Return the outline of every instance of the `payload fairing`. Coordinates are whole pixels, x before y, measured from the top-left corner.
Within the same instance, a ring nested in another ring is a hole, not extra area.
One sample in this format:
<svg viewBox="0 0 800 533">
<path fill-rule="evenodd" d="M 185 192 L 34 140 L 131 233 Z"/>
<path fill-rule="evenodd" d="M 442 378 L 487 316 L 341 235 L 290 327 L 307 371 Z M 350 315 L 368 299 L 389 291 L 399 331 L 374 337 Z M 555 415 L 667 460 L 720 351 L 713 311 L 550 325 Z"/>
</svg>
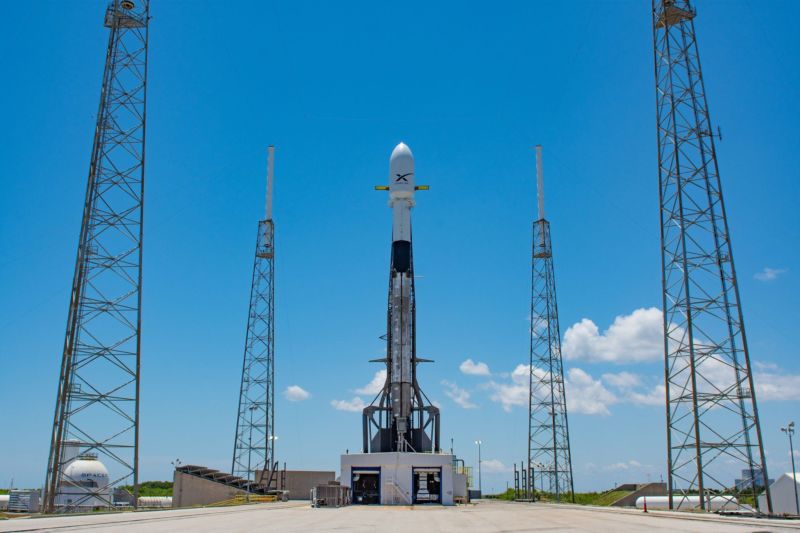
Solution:
<svg viewBox="0 0 800 533">
<path fill-rule="evenodd" d="M 390 160 L 389 184 L 375 189 L 389 191 L 389 204 L 393 213 L 392 239 L 387 326 L 387 358 L 374 361 L 386 363 L 387 377 L 383 388 L 372 404 L 363 410 L 363 452 L 422 452 L 439 451 L 439 411 L 422 392 L 416 378 L 416 364 L 426 361 L 416 357 L 416 345 L 414 277 L 411 223 L 411 209 L 414 205 L 415 190 L 426 190 L 426 186 L 415 186 L 414 159 L 409 147 L 400 142 L 393 151 Z"/>
</svg>

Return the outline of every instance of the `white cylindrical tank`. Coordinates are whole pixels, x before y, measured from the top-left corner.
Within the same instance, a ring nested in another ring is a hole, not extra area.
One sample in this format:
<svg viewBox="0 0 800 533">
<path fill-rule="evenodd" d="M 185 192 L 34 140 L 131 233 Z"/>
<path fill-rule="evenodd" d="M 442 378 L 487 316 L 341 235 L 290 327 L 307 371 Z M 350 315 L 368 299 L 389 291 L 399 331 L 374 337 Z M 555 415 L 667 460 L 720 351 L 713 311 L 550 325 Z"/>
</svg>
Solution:
<svg viewBox="0 0 800 533">
<path fill-rule="evenodd" d="M 706 509 L 710 511 L 727 510 L 734 510 L 739 507 L 738 500 L 732 495 L 706 497 Z M 664 510 L 669 509 L 669 496 L 643 496 L 636 499 L 636 508 L 643 509 L 645 500 L 646 500 L 648 510 Z M 673 495 L 673 506 L 674 510 L 687 510 L 700 508 L 700 495 L 694 495 L 684 496 L 682 495 Z"/>
<path fill-rule="evenodd" d="M 172 497 L 162 496 L 146 496 L 138 498 L 138 508 L 171 508 L 173 499 Z"/>
<path fill-rule="evenodd" d="M 7 510 L 9 501 L 10 499 L 10 495 L 0 495 L 0 511 L 2 511 Z"/>
</svg>

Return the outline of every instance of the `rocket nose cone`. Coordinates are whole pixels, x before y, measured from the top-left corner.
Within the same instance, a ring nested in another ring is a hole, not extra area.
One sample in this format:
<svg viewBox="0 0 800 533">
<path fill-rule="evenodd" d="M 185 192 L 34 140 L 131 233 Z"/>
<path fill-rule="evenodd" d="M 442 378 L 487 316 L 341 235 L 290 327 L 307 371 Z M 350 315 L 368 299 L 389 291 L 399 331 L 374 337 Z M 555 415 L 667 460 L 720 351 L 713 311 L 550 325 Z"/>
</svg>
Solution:
<svg viewBox="0 0 800 533">
<path fill-rule="evenodd" d="M 389 161 L 394 162 L 400 160 L 408 159 L 413 160 L 413 155 L 409 147 L 405 143 L 401 142 L 394 148 Z"/>
<path fill-rule="evenodd" d="M 401 142 L 394 149 L 390 157 L 389 187 L 393 198 L 413 196 L 414 188 L 414 158 L 408 146 Z"/>
</svg>

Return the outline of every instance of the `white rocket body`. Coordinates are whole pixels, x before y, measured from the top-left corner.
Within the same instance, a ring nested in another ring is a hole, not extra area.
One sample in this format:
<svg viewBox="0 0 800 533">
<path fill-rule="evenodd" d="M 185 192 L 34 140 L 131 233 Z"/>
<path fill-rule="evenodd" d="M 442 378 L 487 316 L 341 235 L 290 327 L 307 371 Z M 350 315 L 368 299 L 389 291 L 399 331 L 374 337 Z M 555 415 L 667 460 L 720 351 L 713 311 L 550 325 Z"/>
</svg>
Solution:
<svg viewBox="0 0 800 533">
<path fill-rule="evenodd" d="M 412 410 L 414 377 L 413 372 L 414 344 L 413 274 L 411 236 L 411 209 L 414 205 L 415 182 L 414 175 L 414 160 L 411 151 L 404 143 L 399 143 L 393 151 L 390 160 L 389 191 L 389 202 L 393 215 L 392 240 L 392 254 L 390 318 L 390 343 L 389 347 L 390 371 L 388 376 L 392 401 L 392 414 L 396 422 L 398 442 L 399 447 L 405 445 Z"/>
</svg>

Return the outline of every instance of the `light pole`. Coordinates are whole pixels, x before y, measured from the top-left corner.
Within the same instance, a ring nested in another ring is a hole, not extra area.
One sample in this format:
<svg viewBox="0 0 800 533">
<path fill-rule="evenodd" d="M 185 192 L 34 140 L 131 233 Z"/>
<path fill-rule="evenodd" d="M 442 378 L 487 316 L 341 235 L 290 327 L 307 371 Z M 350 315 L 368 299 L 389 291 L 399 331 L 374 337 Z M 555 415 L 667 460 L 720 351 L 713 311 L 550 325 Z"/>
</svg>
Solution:
<svg viewBox="0 0 800 533">
<path fill-rule="evenodd" d="M 793 448 L 793 437 L 795 424 L 792 420 L 787 427 L 781 428 L 781 431 L 787 434 L 789 441 L 791 462 L 792 464 L 792 468 L 794 491 L 795 498 L 796 514 L 800 515 L 800 501 L 798 498 L 797 479 Z M 765 484 L 769 481 L 765 479 Z"/>
<path fill-rule="evenodd" d="M 272 441 L 271 450 L 271 455 L 274 459 L 274 452 L 277 439 L 278 441 L 278 436 L 274 435 L 271 435 L 267 438 Z M 268 465 L 265 457 L 265 471 L 268 467 L 271 471 L 274 465 Z M 280 479 L 276 479 L 276 488 L 278 488 L 279 480 Z M 264 470 L 262 470 L 262 480 L 263 478 L 263 474 Z M 277 472 L 277 466 L 276 469 Z"/>
<path fill-rule="evenodd" d="M 544 470 L 546 467 L 546 465 L 542 463 L 534 463 L 537 468 L 539 468 L 540 476 L 541 493 L 540 498 L 544 493 Z M 535 484 L 534 486 L 534 491 L 535 489 Z"/>
<path fill-rule="evenodd" d="M 482 487 L 481 456 L 481 448 L 482 440 L 476 440 L 475 443 L 478 447 L 478 483 L 479 481 L 478 490 L 482 499 Z"/>
<path fill-rule="evenodd" d="M 268 438 L 272 443 L 271 449 L 272 453 L 271 454 L 274 459 L 276 441 L 278 440 L 278 436 L 274 435 L 270 435 Z M 268 466 L 271 470 L 274 465 L 266 465 L 266 459 L 265 462 L 265 466 Z"/>
<path fill-rule="evenodd" d="M 253 418 L 253 413 L 257 408 L 257 404 L 252 404 L 248 407 L 249 413 L 249 425 L 248 448 L 248 464 L 247 468 L 249 480 L 254 480 L 255 477 L 251 471 L 252 440 Z"/>
</svg>

